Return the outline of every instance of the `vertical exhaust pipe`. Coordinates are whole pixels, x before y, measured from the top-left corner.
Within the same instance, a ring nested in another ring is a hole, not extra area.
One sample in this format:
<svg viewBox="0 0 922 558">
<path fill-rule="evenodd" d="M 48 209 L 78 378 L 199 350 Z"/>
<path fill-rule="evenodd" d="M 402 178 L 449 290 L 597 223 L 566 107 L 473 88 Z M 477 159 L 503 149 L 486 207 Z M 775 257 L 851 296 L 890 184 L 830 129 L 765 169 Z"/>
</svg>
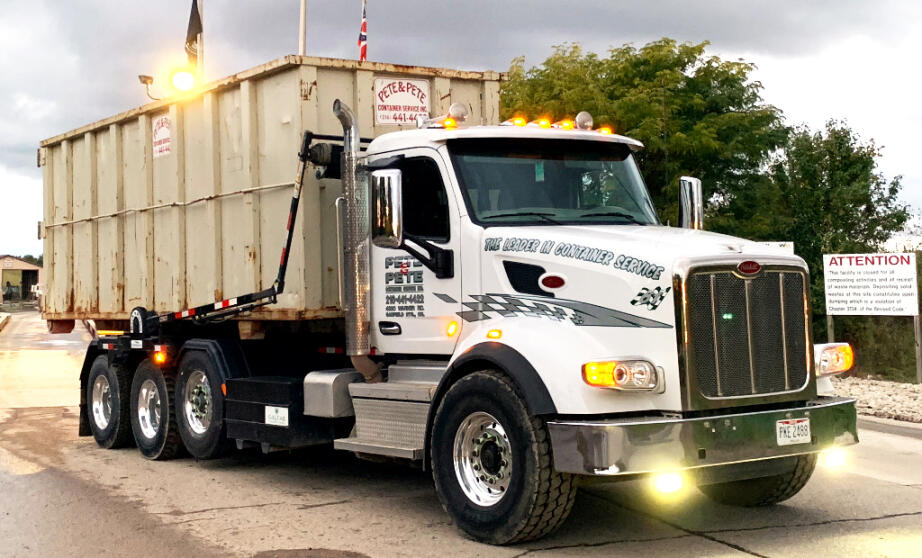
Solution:
<svg viewBox="0 0 922 558">
<path fill-rule="evenodd" d="M 369 246 L 370 242 L 369 193 L 367 176 L 358 174 L 359 144 L 360 140 L 358 124 L 353 111 L 344 103 L 338 99 L 333 102 L 333 111 L 343 127 L 344 139 L 341 167 L 344 204 L 343 239 L 343 268 L 341 272 L 343 299 L 342 303 L 345 316 L 346 352 L 351 358 L 353 366 L 370 382 L 380 381 L 381 376 L 376 364 L 367 356 L 370 352 L 369 327 L 370 262 Z"/>
</svg>

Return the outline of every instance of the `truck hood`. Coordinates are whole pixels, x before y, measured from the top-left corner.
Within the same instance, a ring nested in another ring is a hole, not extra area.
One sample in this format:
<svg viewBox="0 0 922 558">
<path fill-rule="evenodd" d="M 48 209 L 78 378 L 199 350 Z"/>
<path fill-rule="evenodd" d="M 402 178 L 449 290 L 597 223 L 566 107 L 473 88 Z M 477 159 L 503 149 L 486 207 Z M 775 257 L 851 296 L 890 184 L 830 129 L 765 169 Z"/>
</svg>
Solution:
<svg viewBox="0 0 922 558">
<path fill-rule="evenodd" d="M 800 258 L 773 247 L 721 234 L 662 226 L 616 225 L 594 226 L 554 226 L 492 227 L 483 230 L 481 245 L 483 259 L 482 294 L 523 295 L 554 298 L 549 304 L 572 307 L 574 302 L 596 307 L 599 312 L 613 311 L 613 315 L 637 316 L 637 327 L 671 327 L 674 323 L 672 287 L 673 271 L 678 263 L 712 259 L 740 261 L 769 258 L 773 261 L 785 260 L 797 265 L 804 265 Z M 562 288 L 550 289 L 537 285 L 544 274 L 559 275 L 564 281 Z M 618 325 L 616 319 L 610 324 L 597 323 L 592 325 Z"/>
</svg>

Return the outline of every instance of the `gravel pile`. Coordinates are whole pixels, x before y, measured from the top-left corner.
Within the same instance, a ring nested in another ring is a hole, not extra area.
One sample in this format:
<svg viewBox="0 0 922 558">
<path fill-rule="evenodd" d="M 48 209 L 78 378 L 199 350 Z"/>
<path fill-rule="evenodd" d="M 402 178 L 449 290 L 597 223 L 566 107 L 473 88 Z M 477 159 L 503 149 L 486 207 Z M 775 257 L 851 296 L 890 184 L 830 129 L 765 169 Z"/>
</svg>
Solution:
<svg viewBox="0 0 922 558">
<path fill-rule="evenodd" d="M 836 395 L 852 397 L 857 400 L 857 409 L 859 414 L 868 415 L 891 419 L 922 423 L 922 384 L 912 384 L 853 377 L 833 377 L 832 380 Z"/>
</svg>

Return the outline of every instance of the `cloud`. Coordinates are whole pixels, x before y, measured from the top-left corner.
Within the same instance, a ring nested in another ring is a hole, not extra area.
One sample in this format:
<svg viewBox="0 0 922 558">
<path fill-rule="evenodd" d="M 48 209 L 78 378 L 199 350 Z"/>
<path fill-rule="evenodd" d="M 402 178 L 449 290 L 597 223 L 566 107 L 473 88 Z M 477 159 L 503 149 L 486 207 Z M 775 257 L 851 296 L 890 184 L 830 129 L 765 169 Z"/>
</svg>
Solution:
<svg viewBox="0 0 922 558">
<path fill-rule="evenodd" d="M 859 133 L 886 146 L 881 167 L 889 175 L 904 174 L 904 197 L 922 207 L 922 165 L 914 152 L 922 112 L 913 96 L 919 89 L 915 38 L 922 29 L 922 3 L 893 0 L 787 0 L 719 0 L 638 2 L 530 0 L 469 0 L 465 2 L 433 2 L 429 0 L 372 0 L 368 6 L 370 59 L 406 64 L 505 70 L 514 56 L 525 55 L 529 64 L 541 63 L 555 43 L 576 42 L 597 53 L 627 43 L 641 44 L 666 36 L 689 42 L 711 41 L 711 52 L 729 58 L 742 57 L 757 64 L 767 100 L 779 106 L 795 122 L 803 121 L 815 126 L 830 117 L 846 118 Z M 138 74 L 155 75 L 155 91 L 167 80 L 170 69 L 185 63 L 183 44 L 191 0 L 128 2 L 121 0 L 83 0 L 79 2 L 0 0 L 0 171 L 3 177 L 0 223 L 7 223 L 11 199 L 41 218 L 40 196 L 33 195 L 42 175 L 35 165 L 35 150 L 42 139 L 147 102 Z M 298 2 L 294 0 L 206 0 L 205 17 L 207 77 L 215 79 L 297 51 Z M 361 0 L 309 0 L 308 54 L 319 56 L 355 58 Z M 9 237 L 13 228 L 0 224 L 0 239 Z M 26 231 L 33 237 L 34 222 Z"/>
</svg>

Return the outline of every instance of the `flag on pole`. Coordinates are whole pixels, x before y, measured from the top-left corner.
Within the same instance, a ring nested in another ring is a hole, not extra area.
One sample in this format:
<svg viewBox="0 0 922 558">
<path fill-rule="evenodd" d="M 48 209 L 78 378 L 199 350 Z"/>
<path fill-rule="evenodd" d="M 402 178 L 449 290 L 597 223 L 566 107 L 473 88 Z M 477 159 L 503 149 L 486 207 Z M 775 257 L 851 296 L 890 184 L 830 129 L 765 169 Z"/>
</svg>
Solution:
<svg viewBox="0 0 922 558">
<path fill-rule="evenodd" d="M 198 59 L 199 55 L 198 48 L 198 42 L 199 36 L 203 31 L 202 23 L 198 6 L 197 0 L 193 0 L 187 31 L 185 42 L 185 50 L 187 54 L 187 60 L 190 65 L 198 66 Z"/>
<path fill-rule="evenodd" d="M 360 32 L 358 36 L 359 56 L 360 61 L 367 61 L 367 29 L 366 6 L 366 0 L 362 0 L 362 18 Z"/>
</svg>

